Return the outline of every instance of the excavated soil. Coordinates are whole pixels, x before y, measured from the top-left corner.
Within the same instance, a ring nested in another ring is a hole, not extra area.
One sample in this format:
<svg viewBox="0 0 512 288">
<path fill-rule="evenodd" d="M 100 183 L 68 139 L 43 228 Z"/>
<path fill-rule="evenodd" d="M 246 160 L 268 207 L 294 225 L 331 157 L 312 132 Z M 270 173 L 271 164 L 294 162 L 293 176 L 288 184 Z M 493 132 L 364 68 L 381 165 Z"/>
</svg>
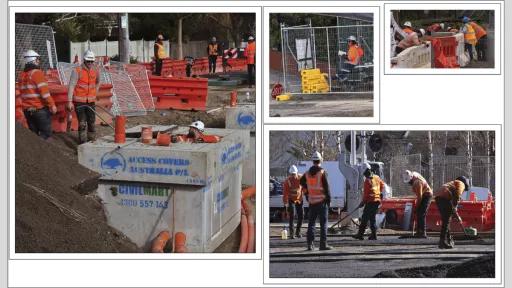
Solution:
<svg viewBox="0 0 512 288">
<path fill-rule="evenodd" d="M 135 245 L 119 232 L 107 225 L 101 204 L 94 196 L 86 195 L 97 187 L 98 174 L 85 168 L 77 163 L 72 157 L 73 153 L 71 149 L 62 149 L 61 145 L 50 142 L 46 142 L 27 129 L 17 126 L 15 144 L 15 249 L 16 253 L 57 252 L 69 252 L 73 253 L 88 252 L 139 252 Z"/>
<path fill-rule="evenodd" d="M 488 255 L 483 256 L 458 264 L 442 264 L 433 266 L 383 271 L 373 276 L 376 278 L 495 278 L 495 255 L 493 253 Z"/>
</svg>

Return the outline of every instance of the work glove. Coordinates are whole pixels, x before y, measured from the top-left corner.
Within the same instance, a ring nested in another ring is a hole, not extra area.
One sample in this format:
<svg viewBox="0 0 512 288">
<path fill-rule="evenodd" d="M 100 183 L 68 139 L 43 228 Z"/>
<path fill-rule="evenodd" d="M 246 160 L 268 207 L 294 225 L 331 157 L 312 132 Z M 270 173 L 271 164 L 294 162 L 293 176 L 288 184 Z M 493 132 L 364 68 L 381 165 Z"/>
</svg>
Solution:
<svg viewBox="0 0 512 288">
<path fill-rule="evenodd" d="M 340 50 L 338 53 L 338 54 L 340 57 L 347 54 L 346 53 L 346 52 Z"/>
<path fill-rule="evenodd" d="M 66 106 L 66 109 L 71 112 L 72 110 L 73 112 L 74 106 L 72 102 L 68 102 Z"/>
<path fill-rule="evenodd" d="M 54 105 L 50 107 L 50 110 L 51 114 L 56 114 L 57 112 L 57 107 Z"/>
</svg>

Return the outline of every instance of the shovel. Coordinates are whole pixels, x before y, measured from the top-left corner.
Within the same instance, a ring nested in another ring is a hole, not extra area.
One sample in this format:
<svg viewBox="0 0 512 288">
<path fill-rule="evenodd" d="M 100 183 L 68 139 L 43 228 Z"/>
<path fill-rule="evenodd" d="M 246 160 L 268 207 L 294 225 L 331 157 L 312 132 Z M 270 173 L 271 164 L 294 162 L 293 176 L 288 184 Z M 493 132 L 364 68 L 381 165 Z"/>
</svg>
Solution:
<svg viewBox="0 0 512 288">
<path fill-rule="evenodd" d="M 336 233 L 336 231 L 335 226 L 342 222 L 342 221 L 346 219 L 358 210 L 361 207 L 358 207 L 356 208 L 348 214 L 339 220 L 328 228 L 329 233 L 333 233 L 332 234 Z"/>
<path fill-rule="evenodd" d="M 66 132 L 68 133 L 71 132 L 72 118 L 73 118 L 72 116 L 72 112 L 70 111 L 68 111 L 67 114 Z"/>
<path fill-rule="evenodd" d="M 463 231 L 465 238 L 465 239 L 470 240 L 474 240 L 479 238 L 480 237 L 476 235 L 472 235 L 468 233 L 468 229 L 470 228 L 467 228 L 463 225 L 462 220 L 459 215 L 459 217 L 457 217 L 457 222 L 458 222 L 460 226 Z"/>
</svg>

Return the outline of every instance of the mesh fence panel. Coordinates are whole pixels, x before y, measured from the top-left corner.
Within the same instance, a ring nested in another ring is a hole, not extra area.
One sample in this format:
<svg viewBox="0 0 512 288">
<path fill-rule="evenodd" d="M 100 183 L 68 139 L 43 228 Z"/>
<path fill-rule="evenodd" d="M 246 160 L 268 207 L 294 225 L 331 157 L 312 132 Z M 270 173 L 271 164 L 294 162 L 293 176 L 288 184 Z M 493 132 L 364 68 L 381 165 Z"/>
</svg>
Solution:
<svg viewBox="0 0 512 288">
<path fill-rule="evenodd" d="M 114 115 L 137 116 L 142 115 L 146 115 L 146 110 L 133 83 L 128 73 L 124 71 L 120 70 L 113 69 L 109 69 L 106 75 L 110 81 L 113 87 L 113 93 L 114 95 L 112 100 L 115 105 L 113 105 L 112 111 Z"/>
<path fill-rule="evenodd" d="M 111 68 L 117 71 L 122 71 L 126 72 L 129 76 L 139 96 L 146 111 L 154 111 L 155 107 L 151 91 L 148 77 L 146 68 L 144 66 L 135 64 L 123 64 L 120 62 L 110 61 Z"/>
<path fill-rule="evenodd" d="M 16 75 L 23 71 L 24 65 L 23 53 L 30 49 L 36 51 L 40 56 L 40 65 L 43 70 L 53 69 L 57 68 L 57 64 L 58 60 L 56 50 L 55 42 L 52 28 L 48 26 L 38 25 L 23 24 L 15 23 L 15 63 Z"/>
<path fill-rule="evenodd" d="M 421 154 L 413 154 L 411 155 L 401 155 L 393 157 L 390 162 L 390 184 L 393 190 L 393 197 L 407 196 L 411 196 L 413 195 L 409 184 L 403 182 L 402 177 L 404 170 L 421 171 Z M 426 177 L 425 175 L 422 176 Z"/>
<path fill-rule="evenodd" d="M 311 27 L 282 27 L 283 68 L 285 91 L 292 93 L 303 93 L 300 70 L 316 68 L 327 75 L 329 87 L 328 93 L 373 93 L 373 25 L 353 25 L 351 26 Z M 360 64 L 354 65 L 347 64 L 345 60 L 339 53 L 341 51 L 346 53 L 348 49 L 348 43 L 347 38 L 352 35 L 356 37 L 364 53 Z"/>
</svg>

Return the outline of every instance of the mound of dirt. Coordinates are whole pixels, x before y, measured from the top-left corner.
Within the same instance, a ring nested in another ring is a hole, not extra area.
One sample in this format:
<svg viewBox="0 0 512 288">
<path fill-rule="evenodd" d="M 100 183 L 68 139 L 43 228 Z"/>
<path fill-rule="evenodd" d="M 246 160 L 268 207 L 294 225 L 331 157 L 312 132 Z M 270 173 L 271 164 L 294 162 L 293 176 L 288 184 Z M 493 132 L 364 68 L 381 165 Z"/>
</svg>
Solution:
<svg viewBox="0 0 512 288">
<path fill-rule="evenodd" d="M 27 129 L 16 125 L 15 154 L 15 248 L 17 253 L 54 252 L 88 253 L 103 252 L 139 252 L 137 247 L 121 233 L 107 225 L 101 203 L 95 196 L 85 195 L 96 189 L 99 175 L 78 164 L 71 149 L 63 149 L 62 145 L 57 145 L 43 140 Z"/>
</svg>

